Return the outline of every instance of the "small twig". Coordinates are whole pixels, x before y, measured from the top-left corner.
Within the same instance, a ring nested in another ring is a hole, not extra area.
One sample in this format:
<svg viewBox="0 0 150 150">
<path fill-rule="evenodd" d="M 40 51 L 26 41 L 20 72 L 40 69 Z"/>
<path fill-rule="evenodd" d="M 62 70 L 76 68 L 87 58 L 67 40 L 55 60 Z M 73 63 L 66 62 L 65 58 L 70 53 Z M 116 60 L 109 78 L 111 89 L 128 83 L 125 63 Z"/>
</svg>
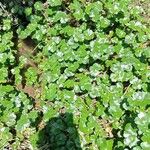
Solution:
<svg viewBox="0 0 150 150">
<path fill-rule="evenodd" d="M 34 52 L 37 48 L 42 42 L 41 42 L 37 44 L 32 51 Z"/>
<path fill-rule="evenodd" d="M 0 6 L 5 13 L 6 11 L 3 6 L 1 2 L 0 1 Z"/>
<path fill-rule="evenodd" d="M 126 89 L 123 95 L 123 98 L 125 96 L 128 91 L 128 90 L 131 85 L 130 83 L 129 85 Z"/>
</svg>

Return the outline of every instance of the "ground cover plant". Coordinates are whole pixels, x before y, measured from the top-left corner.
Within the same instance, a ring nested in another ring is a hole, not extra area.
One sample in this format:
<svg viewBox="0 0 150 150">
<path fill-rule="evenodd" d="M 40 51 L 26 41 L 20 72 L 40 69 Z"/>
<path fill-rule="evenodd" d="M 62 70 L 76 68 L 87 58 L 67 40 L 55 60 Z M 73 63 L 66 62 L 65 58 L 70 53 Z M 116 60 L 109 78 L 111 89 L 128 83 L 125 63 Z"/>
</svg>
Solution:
<svg viewBox="0 0 150 150">
<path fill-rule="evenodd" d="M 111 150 L 150 150 L 150 46 L 150 29 L 142 14 L 146 14 L 144 9 L 139 6 L 131 5 L 131 0 L 45 0 L 37 1 L 2 1 L 0 12 L 0 113 L 0 150 L 35 150 L 39 149 L 44 150 Z"/>
</svg>

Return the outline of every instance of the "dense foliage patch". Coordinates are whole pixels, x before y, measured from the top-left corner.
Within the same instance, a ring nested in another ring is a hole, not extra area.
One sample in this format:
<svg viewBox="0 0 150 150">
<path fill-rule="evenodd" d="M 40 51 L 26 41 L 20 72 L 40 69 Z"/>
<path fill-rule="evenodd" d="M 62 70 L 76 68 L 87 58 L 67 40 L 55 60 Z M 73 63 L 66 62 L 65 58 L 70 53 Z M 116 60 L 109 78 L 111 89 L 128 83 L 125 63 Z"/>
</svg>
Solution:
<svg viewBox="0 0 150 150">
<path fill-rule="evenodd" d="M 143 10 L 139 7 L 130 7 L 130 0 L 52 0 L 39 1 L 14 5 L 10 3 L 14 7 L 9 11 L 3 7 L 0 11 L 0 27 L 1 31 L 0 36 L 0 149 L 4 150 L 5 148 L 16 150 L 39 149 L 76 150 L 80 149 L 87 150 L 109 150 L 113 149 L 118 150 L 128 149 L 137 150 L 150 150 L 150 83 L 150 29 L 143 23 L 143 19 L 140 15 Z"/>
</svg>

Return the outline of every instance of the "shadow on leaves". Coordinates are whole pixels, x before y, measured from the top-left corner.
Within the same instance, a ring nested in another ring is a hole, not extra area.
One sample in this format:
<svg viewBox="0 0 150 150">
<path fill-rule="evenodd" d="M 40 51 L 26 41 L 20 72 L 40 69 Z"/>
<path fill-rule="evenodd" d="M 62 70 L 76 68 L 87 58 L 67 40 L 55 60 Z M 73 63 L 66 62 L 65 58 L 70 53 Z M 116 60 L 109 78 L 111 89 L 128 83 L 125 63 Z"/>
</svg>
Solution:
<svg viewBox="0 0 150 150">
<path fill-rule="evenodd" d="M 46 125 L 44 129 L 42 129 L 39 133 L 39 139 L 37 144 L 40 145 L 37 147 L 41 150 L 82 150 L 80 144 L 79 136 L 77 130 L 75 126 L 75 124 L 73 124 L 73 115 L 70 113 L 63 113 L 65 114 L 61 114 L 57 117 L 55 117 L 49 120 Z"/>
</svg>

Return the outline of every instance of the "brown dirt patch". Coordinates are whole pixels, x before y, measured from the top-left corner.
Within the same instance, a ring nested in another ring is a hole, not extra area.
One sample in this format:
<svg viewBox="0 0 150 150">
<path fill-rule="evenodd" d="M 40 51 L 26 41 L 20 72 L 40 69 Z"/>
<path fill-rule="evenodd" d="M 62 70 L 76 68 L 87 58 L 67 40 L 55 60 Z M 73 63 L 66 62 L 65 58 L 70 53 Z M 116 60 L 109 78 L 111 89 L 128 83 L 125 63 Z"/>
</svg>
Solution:
<svg viewBox="0 0 150 150">
<path fill-rule="evenodd" d="M 132 4 L 130 5 L 133 7 L 137 7 L 137 6 L 142 8 L 144 10 L 141 15 L 143 17 L 143 21 L 149 25 L 150 25 L 150 1 L 148 0 L 133 0 Z"/>
</svg>

